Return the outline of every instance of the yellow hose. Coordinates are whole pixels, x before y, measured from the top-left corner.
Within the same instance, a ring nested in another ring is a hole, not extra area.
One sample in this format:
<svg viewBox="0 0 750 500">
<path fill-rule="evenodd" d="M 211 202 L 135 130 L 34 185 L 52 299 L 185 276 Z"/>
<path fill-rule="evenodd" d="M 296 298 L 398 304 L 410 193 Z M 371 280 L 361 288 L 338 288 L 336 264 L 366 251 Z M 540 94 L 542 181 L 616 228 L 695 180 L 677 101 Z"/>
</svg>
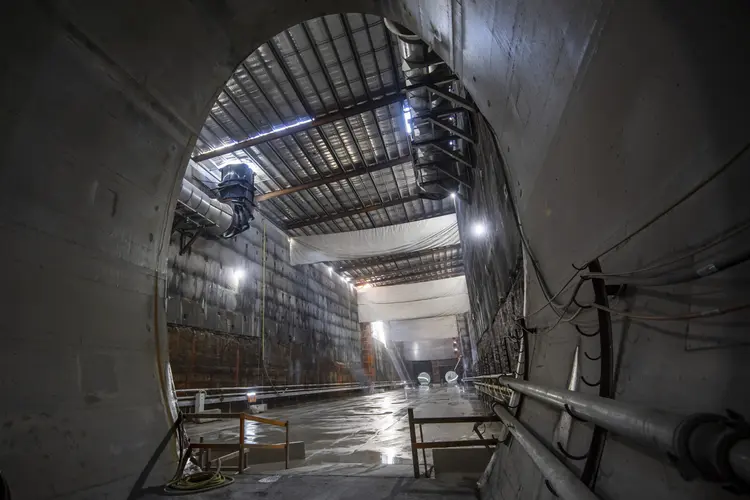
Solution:
<svg viewBox="0 0 750 500">
<path fill-rule="evenodd" d="M 193 493 L 215 489 L 233 483 L 235 479 L 222 475 L 218 469 L 216 472 L 200 472 L 181 477 L 182 478 L 170 482 L 165 489 L 166 493 L 175 495 Z"/>
</svg>

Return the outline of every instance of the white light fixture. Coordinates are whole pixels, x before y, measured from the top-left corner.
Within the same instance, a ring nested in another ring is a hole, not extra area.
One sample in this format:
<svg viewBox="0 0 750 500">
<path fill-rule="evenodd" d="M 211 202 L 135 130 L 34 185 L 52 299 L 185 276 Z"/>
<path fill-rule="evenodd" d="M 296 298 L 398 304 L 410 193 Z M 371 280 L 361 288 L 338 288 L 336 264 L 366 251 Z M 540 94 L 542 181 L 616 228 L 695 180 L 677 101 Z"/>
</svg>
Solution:
<svg viewBox="0 0 750 500">
<path fill-rule="evenodd" d="M 472 229 L 473 236 L 480 237 L 486 234 L 487 230 L 487 229 L 484 223 L 478 222 L 473 224 Z"/>
<path fill-rule="evenodd" d="M 327 266 L 327 268 L 329 275 L 332 275 L 333 271 L 333 270 L 332 266 Z"/>
<path fill-rule="evenodd" d="M 233 270 L 233 278 L 238 282 L 242 280 L 245 276 L 245 270 L 241 269 L 238 268 Z"/>
<path fill-rule="evenodd" d="M 451 192 L 450 195 L 451 198 L 454 199 L 456 198 L 456 194 L 455 192 Z"/>
</svg>

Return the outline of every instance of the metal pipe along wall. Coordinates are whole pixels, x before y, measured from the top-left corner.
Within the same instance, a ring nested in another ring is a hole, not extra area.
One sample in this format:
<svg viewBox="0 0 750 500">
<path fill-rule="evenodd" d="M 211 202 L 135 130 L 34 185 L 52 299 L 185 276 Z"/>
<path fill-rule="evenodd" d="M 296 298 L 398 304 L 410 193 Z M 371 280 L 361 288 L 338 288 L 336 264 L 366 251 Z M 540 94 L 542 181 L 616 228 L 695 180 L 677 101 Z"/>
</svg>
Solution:
<svg viewBox="0 0 750 500">
<path fill-rule="evenodd" d="M 676 458 L 676 465 L 684 469 L 685 464 L 697 474 L 709 480 L 724 482 L 715 475 L 726 476 L 734 483 L 737 478 L 750 485 L 750 441 L 742 431 L 747 424 L 738 416 L 724 417 L 720 415 L 700 414 L 685 416 L 648 408 L 640 407 L 610 399 L 547 387 L 499 375 L 498 382 L 514 390 L 552 405 L 619 435 L 630 439 L 644 446 L 657 449 Z"/>
<path fill-rule="evenodd" d="M 576 475 L 558 460 L 556 456 L 539 441 L 514 417 L 507 410 L 496 404 L 494 410 L 506 426 L 515 439 L 521 444 L 532 460 L 537 466 L 556 494 L 562 499 L 577 500 L 598 500 L 597 496 L 582 483 Z"/>
</svg>

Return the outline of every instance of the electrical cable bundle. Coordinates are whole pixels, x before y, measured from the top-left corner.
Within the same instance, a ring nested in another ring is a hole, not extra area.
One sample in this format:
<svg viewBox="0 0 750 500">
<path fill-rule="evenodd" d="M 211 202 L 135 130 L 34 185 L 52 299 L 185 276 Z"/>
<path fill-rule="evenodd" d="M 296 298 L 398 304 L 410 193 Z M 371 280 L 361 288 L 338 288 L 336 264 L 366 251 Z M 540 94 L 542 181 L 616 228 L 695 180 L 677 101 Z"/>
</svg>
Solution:
<svg viewBox="0 0 750 500">
<path fill-rule="evenodd" d="M 625 237 L 611 245 L 581 266 L 572 265 L 577 270 L 554 295 L 552 294 L 542 274 L 524 231 L 519 212 L 512 196 L 507 197 L 519 232 L 522 245 L 528 255 L 546 302 L 536 310 L 518 319 L 525 320 L 550 307 L 558 318 L 552 326 L 544 329 L 541 333 L 549 332 L 563 322 L 569 322 L 577 324 L 576 319 L 583 309 L 592 308 L 606 311 L 613 314 L 634 319 L 658 321 L 683 320 L 718 316 L 750 308 L 749 302 L 677 316 L 653 316 L 627 312 L 603 306 L 595 303 L 579 305 L 576 301 L 577 294 L 584 282 L 590 279 L 614 278 L 610 284 L 621 285 L 658 286 L 684 283 L 708 276 L 743 263 L 750 260 L 750 248 L 730 256 L 707 263 L 695 268 L 668 276 L 663 275 L 640 277 L 634 275 L 664 267 L 694 256 L 724 241 L 750 227 L 750 220 L 743 222 L 713 240 L 670 261 L 645 268 L 621 273 L 597 273 L 581 274 L 589 262 L 594 262 L 625 244 L 686 201 L 726 171 L 750 150 L 750 142 L 748 142 L 726 161 L 682 196 Z M 555 301 L 569 286 L 579 277 L 569 301 L 563 305 Z M 493 131 L 492 136 L 496 153 L 502 157 L 497 137 Z M 511 179 L 503 161 L 501 164 L 506 182 L 510 184 Z M 575 302 L 579 308 L 568 317 L 564 316 Z M 485 124 L 492 131 L 488 121 L 484 118 Z M 530 330 L 522 328 L 527 334 Z"/>
</svg>

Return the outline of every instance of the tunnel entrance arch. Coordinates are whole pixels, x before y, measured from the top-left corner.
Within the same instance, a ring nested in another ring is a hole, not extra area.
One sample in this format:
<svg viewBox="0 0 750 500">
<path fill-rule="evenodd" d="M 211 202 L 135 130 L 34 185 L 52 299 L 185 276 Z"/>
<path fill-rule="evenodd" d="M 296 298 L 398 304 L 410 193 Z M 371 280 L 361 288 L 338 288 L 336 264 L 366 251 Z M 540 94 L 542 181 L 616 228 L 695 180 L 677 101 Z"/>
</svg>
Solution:
<svg viewBox="0 0 750 500">
<path fill-rule="evenodd" d="M 631 2 L 558 2 L 554 8 L 511 2 L 464 2 L 458 16 L 438 2 L 305 1 L 221 3 L 176 1 L 152 3 L 113 2 L 3 3 L 2 31 L 15 42 L 13 52 L 4 54 L 4 83 L 0 93 L 4 109 L 1 199 L 5 210 L 3 254 L 10 297 L 3 302 L 2 402 L 0 465 L 18 496 L 31 498 L 124 496 L 130 489 L 170 425 L 162 398 L 159 364 L 165 361 L 163 345 L 165 248 L 178 183 L 207 112 L 237 62 L 284 27 L 325 13 L 359 11 L 389 17 L 421 35 L 455 68 L 501 137 L 499 142 L 516 175 L 512 188 L 529 220 L 530 239 L 544 242 L 538 256 L 553 280 L 560 283 L 583 252 L 595 254 L 605 239 L 626 235 L 633 218 L 643 220 L 657 211 L 672 188 L 685 192 L 712 167 L 725 161 L 746 141 L 747 73 L 740 11 L 731 1 L 712 9 L 676 2 L 647 3 Z M 666 339 L 644 329 L 652 350 L 633 350 L 642 362 L 659 364 L 667 351 L 675 371 L 655 370 L 621 382 L 623 395 L 661 407 L 660 397 L 672 397 L 675 409 L 702 403 L 687 394 L 704 394 L 718 405 L 736 402 L 743 389 L 743 346 L 728 350 L 692 337 L 686 343 L 707 354 L 698 361 L 686 348 L 685 332 Z M 642 260 L 681 241 L 688 245 L 721 220 L 743 215 L 746 180 L 740 176 L 724 181 L 702 197 L 701 207 L 689 212 L 690 224 L 650 233 L 618 258 L 624 265 Z M 623 495 L 638 494 L 622 475 L 653 475 L 648 466 L 632 462 L 602 486 L 622 487 Z M 166 458 L 152 475 L 156 483 L 173 472 Z M 544 376 L 564 378 L 558 365 L 549 365 Z M 716 53 L 737 64 L 717 64 Z"/>
<path fill-rule="evenodd" d="M 1 466 L 16 495 L 37 498 L 78 495 L 123 497 L 130 491 L 172 422 L 164 400 L 167 395 L 164 280 L 170 224 L 182 176 L 204 118 L 236 64 L 255 48 L 286 27 L 321 14 L 354 11 L 387 16 L 420 32 L 405 6 L 368 1 L 246 2 L 229 7 L 207 2 L 178 1 L 138 6 L 128 2 L 105 5 L 95 2 L 50 6 L 20 2 L 4 6 L 3 29 L 18 40 L 20 49 L 8 58 L 6 78 L 15 82 L 15 92 L 5 86 L 1 97 L 9 117 L 4 126 L 11 144 L 2 166 L 8 177 L 1 190 L 7 206 L 33 205 L 34 210 L 18 212 L 9 220 L 7 259 L 18 264 L 8 277 L 16 290 L 5 325 L 14 348 L 3 352 L 3 379 L 12 385 L 3 406 Z M 150 482 L 160 482 L 172 473 L 172 453 L 166 451 L 152 472 Z M 43 66 L 56 73 L 59 86 L 48 91 Z M 42 303 L 50 306 L 49 314 L 39 315 L 31 312 Z M 19 164 L 50 165 L 50 169 L 18 169 Z M 32 390 L 22 389 L 26 381 L 38 381 Z M 43 447 L 44 461 L 31 451 Z M 31 285 L 45 281 L 50 284 L 40 289 Z"/>
</svg>

